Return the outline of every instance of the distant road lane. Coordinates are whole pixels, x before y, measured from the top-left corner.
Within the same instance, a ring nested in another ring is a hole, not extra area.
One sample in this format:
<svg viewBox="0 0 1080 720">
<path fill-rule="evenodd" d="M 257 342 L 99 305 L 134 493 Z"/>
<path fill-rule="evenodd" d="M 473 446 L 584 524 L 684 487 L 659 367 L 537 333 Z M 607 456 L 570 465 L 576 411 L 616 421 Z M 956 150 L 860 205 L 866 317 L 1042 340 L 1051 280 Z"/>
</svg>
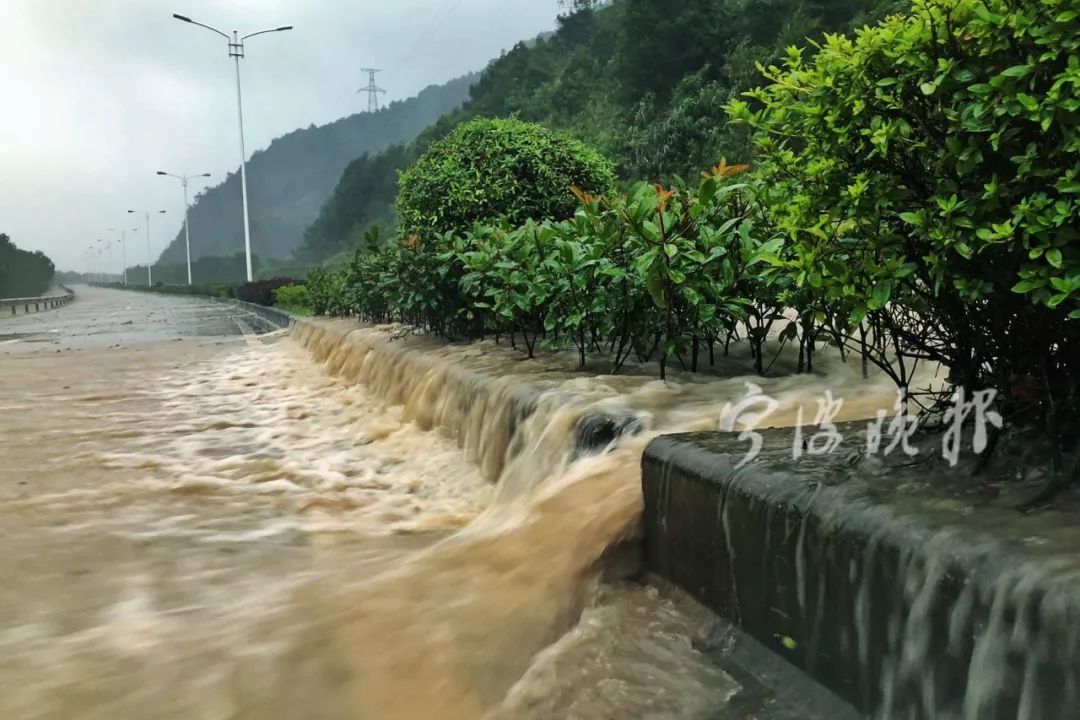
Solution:
<svg viewBox="0 0 1080 720">
<path fill-rule="evenodd" d="M 252 317 L 230 304 L 207 298 L 165 295 L 79 286 L 75 286 L 76 301 L 68 306 L 32 314 L 0 318 L 0 351 L 8 353 L 33 351 L 45 348 L 66 349 L 159 341 L 180 338 L 238 336 L 252 323 Z"/>
</svg>

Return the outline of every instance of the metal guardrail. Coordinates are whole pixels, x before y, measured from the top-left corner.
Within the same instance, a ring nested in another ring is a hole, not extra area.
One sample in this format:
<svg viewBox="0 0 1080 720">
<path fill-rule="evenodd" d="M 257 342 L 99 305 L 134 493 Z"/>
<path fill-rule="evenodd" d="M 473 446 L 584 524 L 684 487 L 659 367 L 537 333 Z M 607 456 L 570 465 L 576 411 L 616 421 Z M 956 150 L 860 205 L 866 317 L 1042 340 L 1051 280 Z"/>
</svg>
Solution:
<svg viewBox="0 0 1080 720">
<path fill-rule="evenodd" d="M 34 312 L 57 308 L 71 303 L 75 298 L 75 292 L 66 287 L 62 287 L 66 292 L 62 295 L 43 296 L 31 298 L 0 298 L 0 317 L 8 314 L 4 308 L 10 308 L 10 315 L 17 315 L 20 307 L 23 308 L 23 314 L 31 313 L 31 305 Z"/>
</svg>

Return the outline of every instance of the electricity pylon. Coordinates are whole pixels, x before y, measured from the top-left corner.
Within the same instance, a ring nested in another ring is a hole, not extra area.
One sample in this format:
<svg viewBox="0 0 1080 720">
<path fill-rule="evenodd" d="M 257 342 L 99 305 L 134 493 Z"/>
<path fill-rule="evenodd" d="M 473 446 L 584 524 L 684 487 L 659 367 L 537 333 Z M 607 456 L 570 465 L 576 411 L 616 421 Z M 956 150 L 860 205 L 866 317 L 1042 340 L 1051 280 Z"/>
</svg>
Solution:
<svg viewBox="0 0 1080 720">
<path fill-rule="evenodd" d="M 360 71 L 368 73 L 369 78 L 369 82 L 367 86 L 357 91 L 359 92 L 368 92 L 368 112 L 371 113 L 378 111 L 379 107 L 378 94 L 385 94 L 385 90 L 377 86 L 375 80 L 375 75 L 382 70 L 378 69 L 368 68 L 364 68 Z"/>
</svg>

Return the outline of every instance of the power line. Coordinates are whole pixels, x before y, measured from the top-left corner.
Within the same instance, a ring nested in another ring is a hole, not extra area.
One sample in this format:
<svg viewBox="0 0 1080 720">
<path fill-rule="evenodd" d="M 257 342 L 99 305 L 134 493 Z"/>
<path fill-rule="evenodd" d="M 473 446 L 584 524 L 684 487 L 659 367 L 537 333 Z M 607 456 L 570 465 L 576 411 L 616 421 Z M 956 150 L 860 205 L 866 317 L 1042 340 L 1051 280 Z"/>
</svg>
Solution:
<svg viewBox="0 0 1080 720">
<path fill-rule="evenodd" d="M 362 68 L 360 71 L 368 73 L 369 81 L 367 86 L 357 91 L 358 93 L 367 91 L 368 95 L 368 112 L 373 113 L 378 111 L 379 107 L 378 94 L 386 94 L 386 91 L 376 85 L 375 79 L 375 75 L 381 71 L 380 69 L 368 68 Z"/>
<path fill-rule="evenodd" d="M 417 36 L 415 40 L 402 59 L 406 66 L 410 65 L 418 50 L 431 31 L 437 27 L 440 23 L 450 18 L 463 2 L 463 0 L 447 0 L 432 17 L 430 22 Z"/>
</svg>

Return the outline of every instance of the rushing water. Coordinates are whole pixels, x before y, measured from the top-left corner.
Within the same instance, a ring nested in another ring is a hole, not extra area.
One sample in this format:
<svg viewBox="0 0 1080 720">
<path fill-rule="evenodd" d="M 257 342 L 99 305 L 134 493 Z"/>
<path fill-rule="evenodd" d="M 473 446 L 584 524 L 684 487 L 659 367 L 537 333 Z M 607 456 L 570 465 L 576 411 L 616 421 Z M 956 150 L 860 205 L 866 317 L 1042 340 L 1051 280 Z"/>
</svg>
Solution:
<svg viewBox="0 0 1080 720">
<path fill-rule="evenodd" d="M 491 344 L 447 348 L 426 340 L 391 341 L 386 331 L 317 321 L 283 337 L 163 342 L 18 355 L 0 359 L 0 423 L 5 467 L 0 510 L 0 718 L 37 718 L 710 718 L 739 685 L 691 646 L 701 622 L 693 610 L 644 586 L 600 577 L 619 547 L 633 544 L 641 506 L 639 457 L 647 437 L 660 430 L 713 428 L 724 401 L 744 392 L 744 379 L 663 383 L 642 377 L 582 377 L 562 357 L 533 362 Z M 766 381 L 789 421 L 801 402 L 811 410 L 822 388 L 858 389 L 863 399 L 840 416 L 864 416 L 891 403 L 890 388 L 838 364 L 827 383 L 818 377 Z M 600 411 L 636 417 L 643 433 L 600 455 L 579 458 L 574 437 L 583 416 Z"/>
</svg>

